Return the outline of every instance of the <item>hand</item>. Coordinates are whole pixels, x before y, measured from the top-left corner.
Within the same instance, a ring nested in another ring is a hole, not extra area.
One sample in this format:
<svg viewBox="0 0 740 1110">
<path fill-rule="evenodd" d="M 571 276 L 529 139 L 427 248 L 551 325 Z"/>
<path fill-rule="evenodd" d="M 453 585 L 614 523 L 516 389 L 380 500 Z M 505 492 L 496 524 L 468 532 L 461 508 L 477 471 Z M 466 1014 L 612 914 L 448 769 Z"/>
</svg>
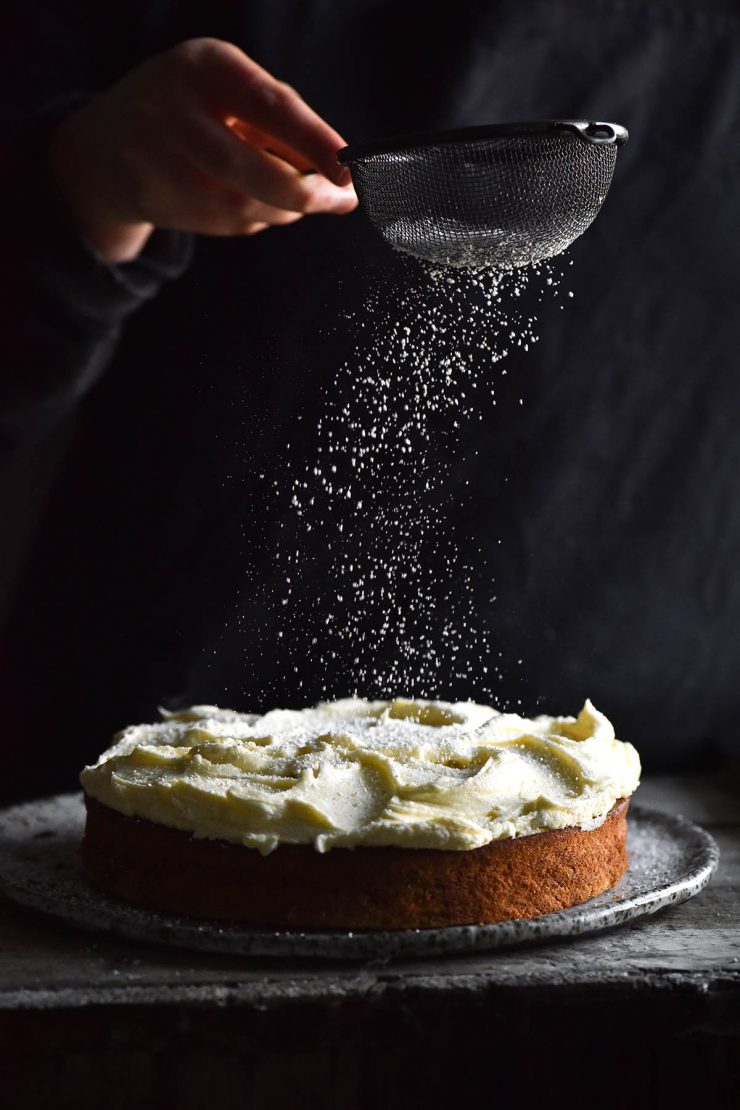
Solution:
<svg viewBox="0 0 740 1110">
<path fill-rule="evenodd" d="M 337 163 L 336 154 L 345 142 L 289 87 L 274 78 L 232 44 L 208 38 L 190 40 L 141 64 L 116 84 L 70 115 L 55 133 L 50 152 L 52 172 L 84 240 L 108 262 L 126 262 L 137 256 L 156 226 L 213 235 L 250 235 L 268 227 L 292 223 L 309 213 L 347 213 L 358 204 L 347 169 Z"/>
</svg>

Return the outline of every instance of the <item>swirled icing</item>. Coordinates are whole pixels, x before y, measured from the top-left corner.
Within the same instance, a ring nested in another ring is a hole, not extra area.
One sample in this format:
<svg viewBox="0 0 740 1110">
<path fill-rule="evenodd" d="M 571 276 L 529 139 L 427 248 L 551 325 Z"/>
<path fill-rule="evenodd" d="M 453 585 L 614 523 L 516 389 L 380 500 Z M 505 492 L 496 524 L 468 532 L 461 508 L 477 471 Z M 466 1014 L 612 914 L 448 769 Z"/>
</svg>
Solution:
<svg viewBox="0 0 740 1110">
<path fill-rule="evenodd" d="M 481 705 L 418 700 L 368 701 L 350 698 L 301 710 L 274 710 L 259 717 L 202 705 L 168 715 L 159 723 L 129 727 L 118 734 L 112 747 L 80 775 L 85 793 L 121 813 L 190 832 L 197 837 L 221 839 L 253 847 L 265 855 L 283 843 L 312 845 L 318 851 L 364 845 L 468 851 L 499 839 L 566 827 L 590 827 L 601 822 L 617 799 L 631 795 L 639 783 L 640 763 L 633 745 L 616 740 L 611 722 L 587 701 L 577 718 L 539 716 L 530 720 Z"/>
</svg>

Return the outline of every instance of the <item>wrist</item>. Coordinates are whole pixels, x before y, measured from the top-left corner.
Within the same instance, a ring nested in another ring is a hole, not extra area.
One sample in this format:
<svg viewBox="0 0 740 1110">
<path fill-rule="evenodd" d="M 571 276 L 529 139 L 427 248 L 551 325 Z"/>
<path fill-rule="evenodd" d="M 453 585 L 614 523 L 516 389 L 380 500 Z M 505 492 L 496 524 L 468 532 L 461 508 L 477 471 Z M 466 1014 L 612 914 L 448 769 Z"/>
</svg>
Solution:
<svg viewBox="0 0 740 1110">
<path fill-rule="evenodd" d="M 74 115 L 64 121 L 53 137 L 49 151 L 49 166 L 54 186 L 61 197 L 78 233 L 87 246 L 106 262 L 115 264 L 133 261 L 144 247 L 154 230 L 154 225 L 148 222 L 124 218 L 115 214 L 112 205 L 106 202 L 108 191 L 99 164 L 87 157 L 87 145 L 79 136 Z"/>
<path fill-rule="evenodd" d="M 68 204 L 79 234 L 89 248 L 104 261 L 111 264 L 118 264 L 133 261 L 141 252 L 154 230 L 154 225 L 147 223 L 126 223 L 108 219 L 98 214 L 76 215 L 73 206 Z"/>
</svg>

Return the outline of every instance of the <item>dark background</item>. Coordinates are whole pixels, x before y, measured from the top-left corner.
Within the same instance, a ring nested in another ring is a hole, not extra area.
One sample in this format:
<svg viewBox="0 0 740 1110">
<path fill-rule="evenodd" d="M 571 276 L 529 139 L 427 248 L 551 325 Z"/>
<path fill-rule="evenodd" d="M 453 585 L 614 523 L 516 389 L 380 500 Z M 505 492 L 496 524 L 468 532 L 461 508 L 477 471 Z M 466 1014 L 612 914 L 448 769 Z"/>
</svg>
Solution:
<svg viewBox="0 0 740 1110">
<path fill-rule="evenodd" d="M 283 489 L 311 451 L 323 395 L 352 346 L 340 315 L 360 307 L 373 283 L 409 281 L 409 265 L 389 250 L 358 212 L 342 220 L 320 216 L 247 240 L 199 240 L 184 275 L 170 282 L 152 261 L 154 299 L 115 306 L 106 297 L 111 276 L 80 254 L 53 203 L 41 204 L 36 187 L 48 123 L 155 51 L 204 33 L 233 41 L 293 86 L 353 143 L 394 133 L 520 119 L 588 117 L 619 121 L 631 129 L 604 211 L 572 251 L 567 283 L 576 297 L 563 312 L 554 301 L 541 306 L 538 347 L 522 358 L 512 356 L 493 405 L 468 427 L 451 475 L 449 528 L 463 547 L 482 550 L 478 606 L 509 666 L 494 693 L 501 706 L 556 714 L 576 712 L 588 695 L 638 747 L 648 769 L 693 769 L 737 753 L 740 508 L 738 260 L 740 255 L 740 19 L 735 5 L 657 0 L 528 3 L 265 3 L 129 4 L 114 11 L 82 2 L 29 5 L 34 81 L 27 97 L 13 99 L 15 215 L 4 260 L 12 310 L 4 326 L 11 352 L 5 393 L 4 547 L 3 718 L 10 763 L 3 789 L 8 798 L 73 787 L 78 768 L 105 747 L 114 728 L 156 716 L 156 706 L 212 701 L 252 711 L 304 703 L 354 688 L 350 658 L 327 675 L 309 648 L 325 613 L 328 559 L 320 538 L 306 556 L 317 569 L 294 601 L 296 636 L 286 650 L 271 633 L 270 589 L 279 519 L 269 493 L 275 480 Z M 480 698 L 482 682 L 441 680 L 439 696 Z M 491 577 L 499 600 L 488 614 Z M 186 242 L 165 247 L 185 258 Z M 435 569 L 433 549 L 419 555 Z"/>
</svg>

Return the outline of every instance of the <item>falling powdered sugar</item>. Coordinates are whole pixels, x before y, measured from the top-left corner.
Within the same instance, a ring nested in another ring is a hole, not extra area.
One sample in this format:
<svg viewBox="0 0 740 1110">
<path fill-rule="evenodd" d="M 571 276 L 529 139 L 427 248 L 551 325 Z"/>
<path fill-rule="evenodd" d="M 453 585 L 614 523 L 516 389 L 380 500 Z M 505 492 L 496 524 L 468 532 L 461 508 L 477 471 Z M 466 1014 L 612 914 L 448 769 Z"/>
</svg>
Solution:
<svg viewBox="0 0 740 1110">
<path fill-rule="evenodd" d="M 475 549 L 462 556 L 451 519 L 465 494 L 449 480 L 470 423 L 483 419 L 482 393 L 495 406 L 497 384 L 506 373 L 505 359 L 515 349 L 527 351 L 537 340 L 529 293 L 558 296 L 560 276 L 548 263 L 506 270 L 454 270 L 409 262 L 406 281 L 390 285 L 380 280 L 350 324 L 355 335 L 353 356 L 340 368 L 332 394 L 324 399 L 311 456 L 288 492 L 290 503 L 277 556 L 285 586 L 276 599 L 281 649 L 298 661 L 309 653 L 322 677 L 321 697 L 346 695 L 440 697 L 462 682 L 472 698 L 489 697 L 503 665 L 502 652 L 494 645 L 490 618 L 496 590 L 485 582 L 482 551 Z M 306 625 L 294 596 L 305 596 L 307 582 L 322 620 L 305 644 Z M 307 554 L 319 532 L 326 560 L 320 572 Z"/>
</svg>

